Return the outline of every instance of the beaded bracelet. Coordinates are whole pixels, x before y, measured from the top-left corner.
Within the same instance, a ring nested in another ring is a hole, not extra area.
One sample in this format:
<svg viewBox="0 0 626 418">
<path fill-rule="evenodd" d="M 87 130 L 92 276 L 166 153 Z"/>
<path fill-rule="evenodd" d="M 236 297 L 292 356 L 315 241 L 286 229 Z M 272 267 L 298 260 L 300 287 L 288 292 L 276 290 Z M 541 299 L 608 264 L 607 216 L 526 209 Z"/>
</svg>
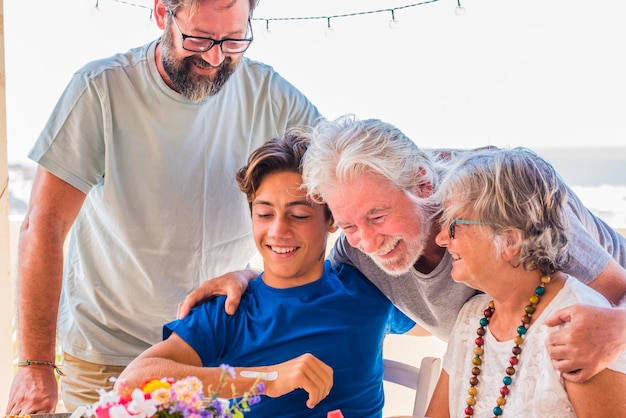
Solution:
<svg viewBox="0 0 626 418">
<path fill-rule="evenodd" d="M 44 361 L 30 360 L 27 360 L 23 361 L 19 361 L 17 364 L 18 367 L 21 367 L 34 365 L 49 366 L 53 368 L 56 373 L 60 376 L 65 376 L 65 375 L 59 367 L 59 366 L 54 363 L 55 362 Z"/>
</svg>

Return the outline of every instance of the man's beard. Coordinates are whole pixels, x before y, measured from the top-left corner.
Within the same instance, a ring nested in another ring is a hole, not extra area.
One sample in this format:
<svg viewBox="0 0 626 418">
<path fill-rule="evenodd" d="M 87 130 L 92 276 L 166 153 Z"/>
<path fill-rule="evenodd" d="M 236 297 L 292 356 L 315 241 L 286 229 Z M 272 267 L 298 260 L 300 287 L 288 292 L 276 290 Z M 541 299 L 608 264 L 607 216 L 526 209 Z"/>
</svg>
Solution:
<svg viewBox="0 0 626 418">
<path fill-rule="evenodd" d="M 380 268 L 388 274 L 394 276 L 399 276 L 409 272 L 416 262 L 424 253 L 426 246 L 426 241 L 429 234 L 420 232 L 419 238 L 412 242 L 404 240 L 403 244 L 406 246 L 405 251 L 392 259 L 382 259 L 375 253 L 366 253 Z M 390 237 L 386 238 L 393 241 L 402 238 L 398 237 Z"/>
<path fill-rule="evenodd" d="M 166 30 L 161 40 L 162 62 L 164 68 L 170 79 L 174 89 L 191 101 L 195 103 L 199 103 L 218 93 L 235 70 L 237 63 L 233 64 L 231 56 L 226 56 L 222 62 L 218 67 L 213 67 L 202 59 L 199 54 L 193 55 L 180 60 L 174 58 L 172 52 L 173 48 L 171 35 Z M 213 78 L 209 76 L 195 74 L 191 69 L 192 64 L 200 68 L 217 68 L 218 72 Z M 220 46 L 214 46 L 215 49 Z"/>
<path fill-rule="evenodd" d="M 402 253 L 391 259 L 382 259 L 377 256 L 376 252 L 370 253 L 366 253 L 380 268 L 388 274 L 394 276 L 399 276 L 409 272 L 417 262 L 420 257 L 422 257 L 427 246 L 428 240 L 431 232 L 432 222 L 421 209 L 418 213 L 418 219 L 421 219 L 419 235 L 409 242 L 405 237 L 397 236 L 390 236 L 386 238 L 391 243 L 395 242 L 397 246 L 398 240 L 402 240 L 405 247 Z"/>
</svg>

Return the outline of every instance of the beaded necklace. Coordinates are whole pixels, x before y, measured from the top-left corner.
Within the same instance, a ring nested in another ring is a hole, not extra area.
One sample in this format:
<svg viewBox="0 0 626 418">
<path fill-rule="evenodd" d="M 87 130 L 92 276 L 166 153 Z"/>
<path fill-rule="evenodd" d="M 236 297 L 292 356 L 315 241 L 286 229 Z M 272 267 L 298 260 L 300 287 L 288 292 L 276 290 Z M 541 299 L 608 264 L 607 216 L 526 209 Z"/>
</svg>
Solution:
<svg viewBox="0 0 626 418">
<path fill-rule="evenodd" d="M 550 283 L 550 276 L 544 275 L 540 278 L 540 284 L 535 290 L 535 294 L 529 298 L 530 304 L 525 307 L 525 311 L 521 319 L 521 325 L 517 327 L 517 335 L 514 339 L 514 346 L 512 350 L 513 355 L 509 360 L 510 365 L 506 369 L 506 374 L 503 380 L 504 385 L 500 388 L 500 395 L 496 401 L 496 405 L 493 409 L 494 418 L 501 416 L 503 412 L 503 407 L 506 403 L 506 397 L 509 393 L 509 387 L 512 382 L 512 377 L 515 373 L 515 367 L 519 361 L 519 357 L 522 351 L 520 346 L 524 340 L 523 336 L 525 335 L 530 324 L 532 315 L 535 311 L 536 306 L 545 292 L 545 285 Z M 481 356 L 484 351 L 483 349 L 484 341 L 483 337 L 486 333 L 485 327 L 487 327 L 495 309 L 494 303 L 492 299 L 484 311 L 483 316 L 479 321 L 480 326 L 477 330 L 478 337 L 475 340 L 474 356 L 472 360 L 472 376 L 469 381 L 470 385 L 468 392 L 469 396 L 466 401 L 466 407 L 464 411 L 467 418 L 471 418 L 474 413 L 475 397 L 478 392 L 476 387 L 479 382 L 478 377 L 480 373 L 480 366 L 482 362 Z"/>
</svg>

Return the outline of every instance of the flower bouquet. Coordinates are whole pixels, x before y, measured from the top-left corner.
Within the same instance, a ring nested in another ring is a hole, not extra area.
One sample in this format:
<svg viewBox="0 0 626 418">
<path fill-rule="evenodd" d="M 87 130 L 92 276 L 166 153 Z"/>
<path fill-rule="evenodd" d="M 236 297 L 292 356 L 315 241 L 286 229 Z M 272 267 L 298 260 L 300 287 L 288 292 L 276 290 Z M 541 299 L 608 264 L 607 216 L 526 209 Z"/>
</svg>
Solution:
<svg viewBox="0 0 626 418">
<path fill-rule="evenodd" d="M 233 384 L 232 393 L 234 400 L 220 399 L 217 395 L 224 386 L 229 375 L 234 378 L 234 368 L 222 364 L 222 372 L 218 387 L 215 391 L 211 391 L 209 396 L 204 395 L 202 382 L 196 377 L 191 376 L 177 381 L 169 378 L 153 379 L 147 381 L 139 388 L 125 388 L 122 382 L 120 391 L 108 391 L 101 390 L 99 401 L 88 407 L 80 407 L 72 414 L 71 418 L 85 417 L 108 418 L 199 418 L 230 417 L 237 418 L 244 417 L 243 413 L 249 411 L 250 406 L 260 402 L 260 396 L 264 391 L 264 384 L 256 380 L 250 390 L 241 395 L 237 394 Z"/>
</svg>

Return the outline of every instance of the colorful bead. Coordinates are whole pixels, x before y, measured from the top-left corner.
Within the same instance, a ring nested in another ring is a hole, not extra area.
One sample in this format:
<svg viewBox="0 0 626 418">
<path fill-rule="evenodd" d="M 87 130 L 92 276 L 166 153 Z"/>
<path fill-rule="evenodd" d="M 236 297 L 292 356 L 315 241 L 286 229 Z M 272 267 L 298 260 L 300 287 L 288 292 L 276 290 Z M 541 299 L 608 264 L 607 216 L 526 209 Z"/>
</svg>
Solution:
<svg viewBox="0 0 626 418">
<path fill-rule="evenodd" d="M 496 407 L 493 408 L 493 413 L 495 418 L 501 416 L 503 412 L 502 408 L 506 403 L 506 397 L 510 391 L 509 387 L 512 382 L 512 377 L 516 372 L 515 367 L 519 362 L 519 356 L 522 351 L 520 346 L 524 340 L 523 336 L 525 335 L 532 319 L 531 315 L 535 312 L 536 306 L 540 301 L 541 297 L 545 292 L 545 285 L 550 283 L 551 279 L 548 275 L 540 277 L 540 285 L 535 290 L 535 294 L 529 298 L 530 304 L 525 307 L 525 312 L 521 319 L 522 325 L 517 327 L 517 335 L 514 339 L 515 346 L 512 349 L 513 356 L 509 360 L 510 366 L 505 369 L 506 376 L 502 379 L 503 385 L 500 390 L 500 396 L 496 400 Z M 488 308 L 483 311 L 483 316 L 479 321 L 480 326 L 476 331 L 478 336 L 475 340 L 474 356 L 472 359 L 473 366 L 472 371 L 472 376 L 469 380 L 470 386 L 468 390 L 469 397 L 466 400 L 466 407 L 464 411 L 467 418 L 471 418 L 474 413 L 474 407 L 478 390 L 476 386 L 479 384 L 480 366 L 482 362 L 481 356 L 485 353 L 483 348 L 484 342 L 483 336 L 486 334 L 486 328 L 495 310 L 495 305 L 492 299 L 488 304 Z"/>
</svg>

